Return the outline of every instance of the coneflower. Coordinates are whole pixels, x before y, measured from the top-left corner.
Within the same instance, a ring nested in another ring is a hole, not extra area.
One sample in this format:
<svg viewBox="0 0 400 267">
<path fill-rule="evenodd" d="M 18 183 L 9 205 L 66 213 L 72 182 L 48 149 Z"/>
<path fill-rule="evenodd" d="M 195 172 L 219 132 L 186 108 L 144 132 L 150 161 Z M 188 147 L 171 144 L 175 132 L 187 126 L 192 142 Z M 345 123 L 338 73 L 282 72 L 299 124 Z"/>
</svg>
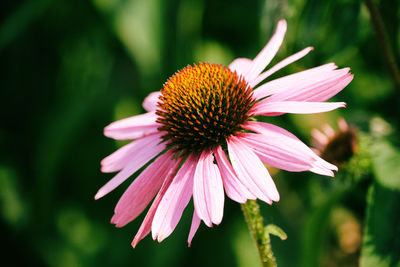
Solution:
<svg viewBox="0 0 400 267">
<path fill-rule="evenodd" d="M 354 78 L 347 68 L 339 69 L 332 63 L 313 68 L 261 84 L 269 76 L 284 67 L 308 54 L 313 48 L 309 47 L 283 60 L 263 73 L 263 71 L 273 58 L 281 45 L 286 31 L 286 23 L 283 19 L 278 24 L 275 34 L 254 60 L 243 58 L 236 59 L 228 67 L 216 64 L 200 63 L 182 69 L 167 80 L 160 92 L 154 92 L 145 99 L 143 105 L 147 113 L 114 122 L 105 128 L 105 136 L 119 140 L 134 140 L 101 161 L 103 172 L 120 172 L 98 191 L 95 198 L 100 198 L 114 189 L 141 168 L 154 159 L 132 183 L 118 202 L 112 221 L 118 227 L 122 227 L 137 217 L 154 198 L 151 206 L 132 244 L 134 246 L 149 233 L 160 242 L 171 234 L 178 223 L 185 208 L 193 196 L 194 209 L 193 218 L 188 240 L 189 245 L 202 220 L 209 227 L 222 221 L 225 194 L 233 200 L 243 204 L 248 199 L 259 199 L 269 204 L 280 199 L 278 190 L 263 163 L 289 171 L 310 171 L 331 177 L 336 167 L 322 159 L 290 132 L 269 123 L 254 121 L 255 116 L 274 116 L 286 113 L 297 113 L 302 114 L 324 112 L 345 106 L 344 102 L 328 103 L 323 102 L 340 92 Z"/>
</svg>

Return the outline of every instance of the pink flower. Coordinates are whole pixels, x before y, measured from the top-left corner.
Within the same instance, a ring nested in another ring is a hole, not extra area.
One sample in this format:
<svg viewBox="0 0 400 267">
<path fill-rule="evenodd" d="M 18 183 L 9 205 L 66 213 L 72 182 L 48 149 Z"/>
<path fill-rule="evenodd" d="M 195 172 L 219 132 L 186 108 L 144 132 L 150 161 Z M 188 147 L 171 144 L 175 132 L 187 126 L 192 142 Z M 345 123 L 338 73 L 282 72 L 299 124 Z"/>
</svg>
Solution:
<svg viewBox="0 0 400 267">
<path fill-rule="evenodd" d="M 187 67 L 179 71 L 166 82 L 161 91 L 150 94 L 144 101 L 143 106 L 147 113 L 114 122 L 105 128 L 105 136 L 119 140 L 135 140 L 104 159 L 101 163 L 103 172 L 119 172 L 97 192 L 95 199 L 100 198 L 109 193 L 146 164 L 146 169 L 135 179 L 122 196 L 117 205 L 111 222 L 120 228 L 135 219 L 146 207 L 154 199 L 142 224 L 132 243 L 133 247 L 149 233 L 160 242 L 171 234 L 178 223 L 185 208 L 193 196 L 194 212 L 188 240 L 189 245 L 202 220 L 209 227 L 222 221 L 225 194 L 233 200 L 243 204 L 248 199 L 259 199 L 269 204 L 280 199 L 278 190 L 263 163 L 289 171 L 309 171 L 332 177 L 336 167 L 322 159 L 290 132 L 271 124 L 252 120 L 254 116 L 273 116 L 289 113 L 303 114 L 323 112 L 346 106 L 343 102 L 323 102 L 340 92 L 353 78 L 348 68 L 338 69 L 335 64 L 330 63 L 261 84 L 269 76 L 284 67 L 308 54 L 313 49 L 309 47 L 283 60 L 263 73 L 263 71 L 277 53 L 286 32 L 286 23 L 283 19 L 278 24 L 275 34 L 254 60 L 243 58 L 236 59 L 228 67 L 205 63 Z"/>
<path fill-rule="evenodd" d="M 312 137 L 311 144 L 313 146 L 312 150 L 318 155 L 322 158 L 335 164 L 340 166 L 348 162 L 358 149 L 357 133 L 357 129 L 353 126 L 348 126 L 347 122 L 342 117 L 338 121 L 338 130 L 336 131 L 328 124 L 324 124 L 322 127 L 322 132 L 317 129 L 313 129 L 311 132 Z"/>
</svg>

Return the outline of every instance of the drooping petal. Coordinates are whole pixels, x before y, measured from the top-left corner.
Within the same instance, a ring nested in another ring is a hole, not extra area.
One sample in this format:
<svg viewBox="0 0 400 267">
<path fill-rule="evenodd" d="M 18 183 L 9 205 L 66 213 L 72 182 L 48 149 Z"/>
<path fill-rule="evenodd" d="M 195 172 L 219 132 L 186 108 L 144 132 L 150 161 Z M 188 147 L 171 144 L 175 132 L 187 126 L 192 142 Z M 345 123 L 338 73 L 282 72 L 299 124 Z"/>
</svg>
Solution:
<svg viewBox="0 0 400 267">
<path fill-rule="evenodd" d="M 194 236 L 197 231 L 201 221 L 199 217 L 197 216 L 196 209 L 193 214 L 192 222 L 189 235 L 188 238 L 188 244 L 189 248 L 191 246 L 191 242 Z"/>
<path fill-rule="evenodd" d="M 252 82 L 265 68 L 271 61 L 276 54 L 283 41 L 286 31 L 287 25 L 285 20 L 279 21 L 274 34 L 271 38 L 267 44 L 261 51 L 254 59 L 251 67 L 245 77 L 247 81 Z"/>
<path fill-rule="evenodd" d="M 193 178 L 198 159 L 198 156 L 191 155 L 182 166 L 162 199 L 155 214 L 152 225 L 152 236 L 154 240 L 156 239 L 160 242 L 170 235 L 178 223 L 182 215 L 184 209 L 187 205 L 192 195 L 193 187 Z"/>
<path fill-rule="evenodd" d="M 273 136 L 269 136 L 262 134 L 244 133 L 239 136 L 241 141 L 253 149 L 257 156 L 265 163 L 271 166 L 282 169 L 296 172 L 309 170 L 312 166 L 312 163 L 316 160 L 311 156 L 306 154 L 309 151 L 304 151 L 303 147 L 301 147 L 293 145 L 294 141 L 283 135 L 279 137 Z"/>
<path fill-rule="evenodd" d="M 160 91 L 156 91 L 149 94 L 144 100 L 142 104 L 143 108 L 147 111 L 149 112 L 154 111 L 157 109 L 157 104 L 159 100 L 159 95 L 160 97 L 161 93 Z"/>
<path fill-rule="evenodd" d="M 329 63 L 327 64 L 316 67 L 303 71 L 279 78 L 266 83 L 256 88 L 253 92 L 254 97 L 257 99 L 261 99 L 268 96 L 281 92 L 285 91 L 291 88 L 298 88 L 301 86 L 308 87 L 306 86 L 311 86 L 316 83 L 324 80 L 331 75 L 333 70 L 338 67 L 333 63 Z"/>
<path fill-rule="evenodd" d="M 203 151 L 199 159 L 194 175 L 193 198 L 194 204 L 197 214 L 204 222 L 207 226 L 212 227 L 212 223 L 217 224 L 221 222 L 223 214 L 224 194 L 221 176 L 217 167 L 213 162 L 214 158 L 211 151 Z"/>
<path fill-rule="evenodd" d="M 140 227 L 131 244 L 134 248 L 136 246 L 138 242 L 150 233 L 153 220 L 157 209 L 160 203 L 171 183 L 176 174 L 177 171 L 182 160 L 181 161 L 181 158 L 177 159 L 176 164 L 174 167 L 170 168 L 165 178 L 162 186 L 160 190 L 155 198 Z"/>
<path fill-rule="evenodd" d="M 213 150 L 215 158 L 217 162 L 227 196 L 233 200 L 240 203 L 245 203 L 249 199 L 256 199 L 256 198 L 237 177 L 231 165 L 226 157 L 225 153 L 219 145 L 218 147 Z"/>
<path fill-rule="evenodd" d="M 311 153 L 314 153 L 316 160 L 316 162 L 314 162 L 314 166 L 320 166 L 322 168 L 330 170 L 338 171 L 338 167 L 324 160 L 317 155 L 310 149 Z M 329 175 L 332 176 L 334 175 Z"/>
<path fill-rule="evenodd" d="M 120 148 L 105 158 L 101 162 L 101 171 L 104 173 L 116 172 L 122 169 L 127 165 L 131 158 L 131 155 L 142 148 L 148 146 L 147 140 L 153 136 L 151 136 L 136 140 Z"/>
<path fill-rule="evenodd" d="M 144 114 L 138 115 L 117 121 L 110 124 L 104 129 L 104 135 L 111 138 L 118 140 L 125 140 L 136 139 L 144 136 L 158 131 L 157 128 L 161 125 L 158 123 L 156 123 L 157 115 L 153 112 L 149 112 Z"/>
<path fill-rule="evenodd" d="M 333 110 L 337 108 L 344 107 L 347 105 L 343 102 L 304 102 L 290 101 L 274 102 L 270 102 L 268 98 L 263 100 L 262 100 L 254 105 L 251 112 L 255 115 L 274 116 L 278 114 L 284 113 L 307 114 L 325 112 Z"/>
<path fill-rule="evenodd" d="M 254 88 L 254 87 L 268 77 L 273 74 L 277 71 L 294 62 L 300 59 L 306 55 L 311 51 L 313 50 L 313 47 L 308 47 L 286 58 L 278 63 L 268 70 L 258 76 L 257 78 L 250 82 L 250 87 Z"/>
<path fill-rule="evenodd" d="M 332 176 L 333 175 L 332 170 L 337 171 L 337 167 L 334 165 L 327 162 L 321 158 L 317 155 L 306 145 L 296 137 L 296 136 L 284 129 L 269 123 L 247 121 L 244 126 L 247 129 L 264 135 L 268 138 L 274 138 L 278 137 L 281 138 L 285 137 L 288 139 L 283 143 L 289 144 L 295 149 L 301 151 L 307 155 L 313 157 L 314 161 L 312 164 L 312 168 L 308 170 L 314 172 L 321 174 Z"/>
<path fill-rule="evenodd" d="M 232 136 L 228 142 L 228 150 L 232 166 L 239 179 L 243 182 L 256 197 L 268 203 L 272 203 L 272 201 L 279 201 L 279 194 L 273 181 L 267 170 L 259 158 L 255 155 L 253 151 L 245 145 L 236 137 Z"/>
<path fill-rule="evenodd" d="M 117 227 L 121 227 L 125 225 L 136 218 L 145 208 L 153 198 L 162 185 L 170 169 L 176 168 L 177 160 L 173 159 L 173 152 L 167 151 L 166 153 L 160 156 L 143 171 L 132 183 L 124 193 L 118 202 L 115 208 L 112 223 L 116 224 Z"/>
<path fill-rule="evenodd" d="M 198 161 L 194 175 L 193 196 L 193 200 L 195 209 L 197 214 L 204 222 L 208 227 L 212 227 L 211 217 L 208 211 L 207 202 L 207 195 L 206 191 L 208 186 L 207 181 L 207 177 L 209 174 L 206 169 L 204 165 L 208 163 L 204 163 L 210 159 L 211 152 L 205 150 L 200 156 L 199 161 Z"/>
<path fill-rule="evenodd" d="M 101 162 L 101 171 L 106 173 L 119 171 L 124 168 L 133 161 L 139 156 L 139 161 L 143 153 L 151 152 L 155 149 L 154 153 L 161 153 L 163 145 L 159 146 L 158 145 L 161 141 L 160 134 L 153 134 L 136 140 L 122 147 L 105 158 Z M 147 149 L 149 151 L 143 151 Z"/>
<path fill-rule="evenodd" d="M 316 163 L 314 163 L 312 167 L 312 168 L 309 169 L 309 171 L 322 175 L 333 177 L 334 177 L 334 174 L 332 170 L 322 167 L 320 164 Z"/>
<path fill-rule="evenodd" d="M 252 60 L 245 58 L 237 58 L 229 65 L 229 69 L 233 72 L 236 71 L 238 75 L 242 75 L 244 78 L 244 76 L 248 71 L 252 64 Z"/>
<path fill-rule="evenodd" d="M 211 205 L 208 205 L 210 211 L 212 223 L 218 226 L 221 222 L 223 217 L 224 201 L 224 197 L 225 199 L 224 193 L 223 184 L 220 172 L 218 166 L 213 163 L 209 165 L 210 171 L 209 192 L 209 196 Z"/>
<path fill-rule="evenodd" d="M 98 199 L 102 197 L 107 194 L 118 186 L 139 169 L 145 165 L 146 163 L 157 155 L 163 150 L 165 149 L 166 145 L 165 143 L 160 143 L 161 139 L 162 133 L 154 134 L 135 141 L 133 141 L 138 143 L 137 148 L 143 148 L 139 150 L 134 150 L 138 153 L 129 153 L 129 161 L 123 169 L 101 188 L 96 194 L 95 199 Z M 105 170 L 110 169 L 117 167 L 119 163 L 115 160 L 120 158 L 116 156 L 115 158 L 110 158 L 105 162 L 103 166 L 107 166 Z"/>
</svg>

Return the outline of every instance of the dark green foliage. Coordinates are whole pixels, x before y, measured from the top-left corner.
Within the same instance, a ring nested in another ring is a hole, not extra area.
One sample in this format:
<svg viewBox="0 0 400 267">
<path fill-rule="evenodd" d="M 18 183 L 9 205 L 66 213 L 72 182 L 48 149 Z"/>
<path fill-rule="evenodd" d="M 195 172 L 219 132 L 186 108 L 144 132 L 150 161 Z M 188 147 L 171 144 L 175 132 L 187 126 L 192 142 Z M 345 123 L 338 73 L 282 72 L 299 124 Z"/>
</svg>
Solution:
<svg viewBox="0 0 400 267">
<path fill-rule="evenodd" d="M 387 267 L 396 267 L 400 266 L 400 175 L 400 152 L 388 142 L 384 141 L 379 141 L 373 145 L 372 150 L 374 165 L 374 171 L 376 180 L 369 190 L 367 200 L 368 207 L 367 212 L 365 232 L 361 261 L 361 267 L 368 267 L 378 266 Z"/>
<path fill-rule="evenodd" d="M 372 267 L 376 266 L 383 267 L 396 267 L 400 266 L 400 217 L 397 215 L 400 214 L 400 191 L 387 188 L 378 183 L 371 186 L 367 201 L 368 201 L 368 208 L 367 213 L 365 233 L 362 253 L 361 262 L 361 267 Z"/>
</svg>

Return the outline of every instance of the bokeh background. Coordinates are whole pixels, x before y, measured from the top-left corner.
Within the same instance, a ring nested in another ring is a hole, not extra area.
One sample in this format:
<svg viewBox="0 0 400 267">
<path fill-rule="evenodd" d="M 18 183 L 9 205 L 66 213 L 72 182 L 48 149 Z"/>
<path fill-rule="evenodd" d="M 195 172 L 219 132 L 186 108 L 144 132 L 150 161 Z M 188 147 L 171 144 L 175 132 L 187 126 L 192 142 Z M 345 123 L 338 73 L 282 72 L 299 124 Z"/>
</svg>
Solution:
<svg viewBox="0 0 400 267">
<path fill-rule="evenodd" d="M 260 266 L 256 249 L 249 234 L 238 204 L 226 199 L 223 223 L 211 229 L 201 225 L 189 249 L 186 242 L 191 220 L 191 203 L 173 234 L 160 245 L 147 237 L 133 250 L 130 244 L 144 216 L 119 229 L 110 224 L 114 206 L 134 176 L 101 200 L 94 201 L 95 192 L 113 176 L 100 173 L 100 160 L 124 144 L 103 137 L 103 128 L 112 121 L 144 112 L 141 103 L 146 95 L 159 89 L 169 76 L 186 65 L 201 62 L 228 64 L 236 57 L 254 57 L 270 38 L 278 20 L 284 18 L 288 21 L 287 36 L 272 64 L 310 45 L 316 49 L 306 57 L 280 71 L 271 78 L 282 76 L 333 61 L 340 67 L 351 67 L 355 77 L 352 83 L 333 99 L 347 102 L 347 108 L 332 112 L 314 115 L 285 115 L 267 120 L 293 132 L 307 144 L 311 142 L 311 130 L 327 123 L 337 130 L 336 120 L 341 116 L 358 129 L 358 152 L 343 165 L 335 179 L 307 173 L 293 173 L 271 170 L 281 195 L 281 201 L 271 206 L 262 203 L 261 207 L 266 223 L 278 224 L 289 236 L 285 241 L 272 236 L 272 245 L 279 266 L 400 266 L 400 183 L 399 92 L 393 84 L 372 27 L 369 12 L 362 0 L 323 1 L 315 0 L 260 0 L 254 1 L 226 0 L 18 0 L 0 2 L 0 209 L 1 266 Z M 396 0 L 380 0 L 378 4 L 383 16 L 390 42 L 398 61 L 400 47 L 400 3 Z"/>
</svg>

